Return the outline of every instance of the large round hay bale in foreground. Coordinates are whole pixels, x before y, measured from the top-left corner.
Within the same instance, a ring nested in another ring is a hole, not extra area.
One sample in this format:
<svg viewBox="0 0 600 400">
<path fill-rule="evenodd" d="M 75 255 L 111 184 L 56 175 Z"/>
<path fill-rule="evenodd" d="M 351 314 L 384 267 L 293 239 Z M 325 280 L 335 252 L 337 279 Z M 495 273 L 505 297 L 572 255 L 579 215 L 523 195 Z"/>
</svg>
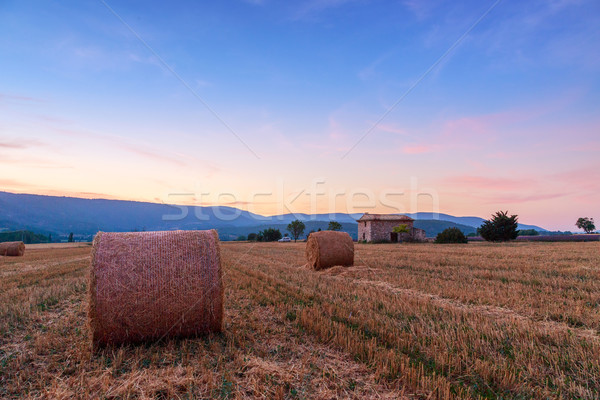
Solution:
<svg viewBox="0 0 600 400">
<path fill-rule="evenodd" d="M 317 270 L 328 268 L 334 266 L 352 266 L 354 263 L 354 244 L 349 234 L 345 232 L 333 231 L 322 231 L 311 233 L 308 237 L 306 247 L 306 258 L 309 266 Z"/>
<path fill-rule="evenodd" d="M 182 337 L 221 331 L 223 311 L 223 289 L 219 242 L 217 231 L 177 231 L 122 233 L 98 233 L 93 242 L 89 289 L 88 321 L 94 346 L 155 340 L 170 337 Z"/>
<path fill-rule="evenodd" d="M 25 244 L 21 241 L 17 241 L 13 242 L 4 242 L 0 243 L 0 256 L 23 256 L 25 251 Z"/>
</svg>

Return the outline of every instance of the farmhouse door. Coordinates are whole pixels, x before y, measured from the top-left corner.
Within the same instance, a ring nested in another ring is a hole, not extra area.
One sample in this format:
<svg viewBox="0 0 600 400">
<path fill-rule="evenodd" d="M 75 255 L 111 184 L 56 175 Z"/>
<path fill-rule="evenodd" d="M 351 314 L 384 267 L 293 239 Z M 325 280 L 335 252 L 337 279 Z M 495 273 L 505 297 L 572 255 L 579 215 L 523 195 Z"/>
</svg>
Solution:
<svg viewBox="0 0 600 400">
<path fill-rule="evenodd" d="M 390 238 L 391 242 L 398 242 L 398 233 L 395 232 L 391 232 L 391 234 Z"/>
</svg>

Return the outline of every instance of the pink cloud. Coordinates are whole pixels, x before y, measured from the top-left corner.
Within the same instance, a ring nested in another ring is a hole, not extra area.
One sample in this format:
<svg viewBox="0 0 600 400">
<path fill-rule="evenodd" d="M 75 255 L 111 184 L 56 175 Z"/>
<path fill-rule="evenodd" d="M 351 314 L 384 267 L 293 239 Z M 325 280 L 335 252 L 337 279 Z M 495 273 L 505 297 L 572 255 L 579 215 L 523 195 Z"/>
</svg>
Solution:
<svg viewBox="0 0 600 400">
<path fill-rule="evenodd" d="M 536 181 L 530 178 L 514 178 L 492 177 L 487 177 L 471 175 L 462 175 L 444 179 L 444 183 L 463 189 L 474 190 L 485 190 L 508 191 L 517 191 L 526 189 L 530 189 L 535 185 Z"/>
<path fill-rule="evenodd" d="M 474 133 L 478 134 L 486 132 L 486 128 L 489 126 L 491 121 L 494 117 L 487 115 L 482 116 L 474 117 L 463 117 L 458 119 L 450 120 L 446 121 L 443 126 L 443 135 L 470 134 Z"/>
<path fill-rule="evenodd" d="M 0 141 L 0 148 L 7 149 L 23 149 L 36 146 L 43 146 L 44 144 L 38 140 L 30 139 L 17 139 L 19 140 L 5 141 Z"/>
<path fill-rule="evenodd" d="M 486 157 L 488 158 L 504 160 L 514 158 L 520 155 L 515 152 L 506 152 L 500 151 L 498 152 L 492 153 L 487 155 Z M 531 155 L 531 152 L 528 152 L 529 155 Z"/>
<path fill-rule="evenodd" d="M 43 158 L 37 157 L 13 157 L 3 154 L 0 158 L 0 164 L 6 165 L 10 165 L 26 167 L 41 168 L 73 168 L 72 166 L 59 161 L 55 161 Z"/>
<path fill-rule="evenodd" d="M 4 93 L 0 93 L 0 100 L 24 101 L 33 102 L 42 102 L 43 100 L 36 98 L 27 96 L 17 95 L 11 95 Z"/>
<path fill-rule="evenodd" d="M 477 116 L 462 117 L 455 119 L 447 120 L 433 127 L 438 133 L 430 136 L 429 143 L 424 143 L 405 145 L 402 149 L 402 154 L 421 154 L 444 150 L 469 149 L 478 149 L 486 146 L 497 139 L 495 133 L 500 126 L 526 117 L 515 112 L 503 112 L 501 113 L 489 114 Z M 404 135 L 408 135 L 406 131 L 389 125 L 379 125 L 377 128 L 382 131 Z M 511 155 L 500 152 L 491 156 L 499 158 L 507 158 Z"/>
<path fill-rule="evenodd" d="M 407 133 L 404 129 L 398 128 L 394 126 L 385 124 L 377 124 L 377 129 L 384 132 L 393 133 L 401 135 L 407 135 Z"/>
<path fill-rule="evenodd" d="M 125 143 L 116 144 L 123 149 L 135 154 L 157 161 L 169 162 L 170 163 L 181 166 L 185 166 L 188 165 L 179 158 L 162 151 L 152 149 L 143 147 L 138 145 L 133 145 Z"/>
<path fill-rule="evenodd" d="M 330 129 L 329 134 L 329 138 L 333 140 L 343 139 L 346 136 L 344 132 L 343 133 L 343 128 L 341 124 L 337 121 L 337 119 L 330 115 L 329 120 L 329 127 Z"/>
<path fill-rule="evenodd" d="M 15 188 L 30 188 L 33 186 L 16 180 L 10 179 L 0 179 L 0 187 L 4 188 L 8 187 Z"/>
<path fill-rule="evenodd" d="M 560 183 L 566 190 L 577 191 L 581 191 L 581 190 L 594 193 L 600 193 L 600 163 L 596 163 L 587 166 L 551 175 L 549 178 Z"/>
<path fill-rule="evenodd" d="M 553 193 L 525 194 L 509 194 L 501 196 L 495 196 L 487 198 L 488 202 L 494 204 L 498 203 L 507 204 L 519 204 L 529 202 L 535 202 L 554 199 L 564 197 L 569 194 L 562 192 L 555 192 Z"/>
<path fill-rule="evenodd" d="M 15 142 L 0 142 L 0 148 L 9 149 L 22 149 L 28 146 L 24 145 L 26 144 Z"/>
<path fill-rule="evenodd" d="M 571 146 L 566 150 L 577 152 L 600 152 L 600 142 L 590 142 L 584 144 Z"/>
<path fill-rule="evenodd" d="M 421 154 L 428 153 L 434 151 L 434 147 L 433 146 L 423 145 L 415 145 L 411 146 L 404 146 L 402 150 L 403 154 Z"/>
</svg>

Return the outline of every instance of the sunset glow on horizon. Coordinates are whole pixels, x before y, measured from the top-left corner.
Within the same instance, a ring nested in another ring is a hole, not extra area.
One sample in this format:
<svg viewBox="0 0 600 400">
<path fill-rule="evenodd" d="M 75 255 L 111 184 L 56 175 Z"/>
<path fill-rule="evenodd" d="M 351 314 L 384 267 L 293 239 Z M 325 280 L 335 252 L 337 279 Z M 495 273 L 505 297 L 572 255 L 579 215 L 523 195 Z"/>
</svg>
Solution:
<svg viewBox="0 0 600 400">
<path fill-rule="evenodd" d="M 500 209 L 519 215 L 519 221 L 553 230 L 577 230 L 574 225 L 579 216 L 600 217 L 600 4 L 594 1 L 484 2 L 402 2 L 330 0 L 289 2 L 242 0 L 215 3 L 77 2 L 3 2 L 0 9 L 0 190 L 9 192 L 131 200 L 173 204 L 228 205 L 264 215 L 287 213 L 421 212 L 428 211 L 486 218 Z"/>
</svg>

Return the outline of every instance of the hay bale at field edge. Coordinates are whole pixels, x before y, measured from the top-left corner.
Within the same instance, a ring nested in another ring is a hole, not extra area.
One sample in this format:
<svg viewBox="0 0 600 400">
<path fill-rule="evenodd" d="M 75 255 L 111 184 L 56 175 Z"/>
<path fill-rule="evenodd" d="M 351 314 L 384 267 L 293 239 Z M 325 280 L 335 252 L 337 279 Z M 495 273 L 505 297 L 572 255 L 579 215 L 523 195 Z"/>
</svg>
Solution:
<svg viewBox="0 0 600 400">
<path fill-rule="evenodd" d="M 4 242 L 0 243 L 0 256 L 15 256 L 19 257 L 24 255 L 25 249 L 25 244 L 21 241 L 17 241 L 13 242 Z"/>
<path fill-rule="evenodd" d="M 308 265 L 315 270 L 319 270 L 335 266 L 352 266 L 354 263 L 354 244 L 349 234 L 345 232 L 335 231 L 321 231 L 312 233 L 308 236 L 305 253 Z"/>
<path fill-rule="evenodd" d="M 99 232 L 94 239 L 92 251 L 89 284 L 88 324 L 93 346 L 155 340 L 167 337 L 182 337 L 222 331 L 223 307 L 223 288 L 219 239 L 216 230 L 204 231 L 182 231 L 115 233 Z"/>
</svg>

